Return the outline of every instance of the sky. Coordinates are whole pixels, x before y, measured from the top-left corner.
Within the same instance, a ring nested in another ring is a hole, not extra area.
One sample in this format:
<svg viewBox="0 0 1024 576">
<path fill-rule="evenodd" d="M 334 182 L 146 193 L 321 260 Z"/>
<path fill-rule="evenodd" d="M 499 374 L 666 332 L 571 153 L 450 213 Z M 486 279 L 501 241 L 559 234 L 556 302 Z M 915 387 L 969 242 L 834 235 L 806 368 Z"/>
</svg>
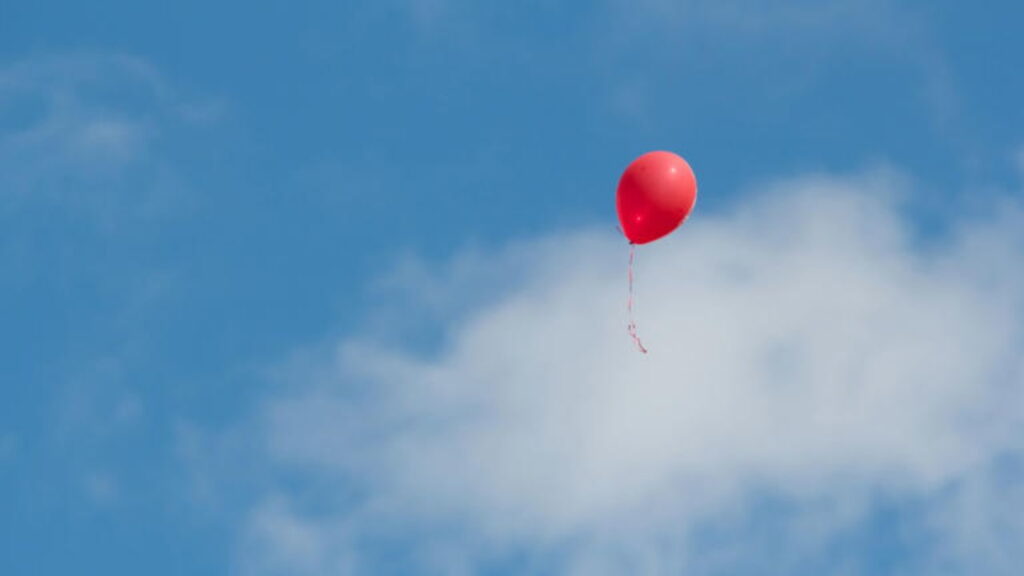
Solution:
<svg viewBox="0 0 1024 576">
<path fill-rule="evenodd" d="M 564 574 L 1011 575 L 1024 560 L 1024 251 L 1024 79 L 1020 73 L 1024 6 L 1017 2 L 666 0 L 489 3 L 458 0 L 146 4 L 111 0 L 0 2 L 0 573 L 131 575 Z M 638 355 L 626 331 L 626 242 L 615 228 L 614 195 L 618 177 L 633 157 L 660 148 L 686 156 L 700 182 L 696 209 L 677 233 L 638 250 L 636 314 L 649 355 Z"/>
</svg>

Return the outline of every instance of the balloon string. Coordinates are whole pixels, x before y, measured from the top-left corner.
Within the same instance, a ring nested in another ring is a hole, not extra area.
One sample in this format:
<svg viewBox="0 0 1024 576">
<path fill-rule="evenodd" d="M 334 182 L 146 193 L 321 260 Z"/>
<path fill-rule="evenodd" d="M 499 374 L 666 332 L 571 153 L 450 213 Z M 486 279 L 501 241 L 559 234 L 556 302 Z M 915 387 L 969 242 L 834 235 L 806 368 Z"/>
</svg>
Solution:
<svg viewBox="0 0 1024 576">
<path fill-rule="evenodd" d="M 627 330 L 632 339 L 641 353 L 647 354 L 648 350 L 644 347 L 638 334 L 637 325 L 634 318 L 633 308 L 634 304 L 634 272 L 635 250 L 635 245 L 631 241 L 630 246 L 628 274 L 629 295 L 627 303 L 627 308 L 629 320 Z"/>
</svg>

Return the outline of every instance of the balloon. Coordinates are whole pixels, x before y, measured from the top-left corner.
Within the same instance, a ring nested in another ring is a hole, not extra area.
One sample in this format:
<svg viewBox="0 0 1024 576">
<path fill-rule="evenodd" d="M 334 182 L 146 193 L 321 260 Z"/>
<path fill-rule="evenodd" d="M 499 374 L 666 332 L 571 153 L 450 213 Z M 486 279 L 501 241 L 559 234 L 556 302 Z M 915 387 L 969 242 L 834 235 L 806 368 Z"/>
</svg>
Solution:
<svg viewBox="0 0 1024 576">
<path fill-rule="evenodd" d="M 697 187 L 695 176 L 689 164 L 678 155 L 663 151 L 655 151 L 644 154 L 632 162 L 623 173 L 617 189 L 617 211 L 623 232 L 631 244 L 645 244 L 661 238 L 675 230 L 688 216 L 696 201 Z"/>
</svg>

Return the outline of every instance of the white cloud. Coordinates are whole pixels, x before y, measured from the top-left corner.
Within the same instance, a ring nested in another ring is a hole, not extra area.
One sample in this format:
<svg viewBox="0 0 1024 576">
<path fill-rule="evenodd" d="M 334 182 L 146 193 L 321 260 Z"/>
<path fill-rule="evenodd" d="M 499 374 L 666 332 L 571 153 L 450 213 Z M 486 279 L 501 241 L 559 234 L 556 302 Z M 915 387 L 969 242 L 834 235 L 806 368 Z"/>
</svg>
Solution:
<svg viewBox="0 0 1024 576">
<path fill-rule="evenodd" d="M 787 505 L 786 538 L 767 551 L 786 563 L 823 554 L 830 540 L 865 523 L 877 498 L 930 503 L 935 515 L 965 505 L 987 527 L 999 503 L 965 496 L 960 487 L 986 481 L 998 461 L 1019 453 L 1024 366 L 1020 361 L 1024 272 L 1007 264 L 1024 258 L 1024 217 L 1012 210 L 963 223 L 947 237 L 928 238 L 906 224 L 900 201 L 909 185 L 897 175 L 882 171 L 847 178 L 814 176 L 776 183 L 731 214 L 697 214 L 672 238 L 640 248 L 640 326 L 652 354 L 642 357 L 631 345 L 624 328 L 624 245 L 620 239 L 587 232 L 519 244 L 487 259 L 463 259 L 431 283 L 409 285 L 410 294 L 424 286 L 429 306 L 449 306 L 437 291 L 474 302 L 468 309 L 452 304 L 457 321 L 445 326 L 445 345 L 434 354 L 358 338 L 342 341 L 330 359 L 290 363 L 287 391 L 268 399 L 252 432 L 265 439 L 270 469 L 307 481 L 303 490 L 278 488 L 253 513 L 249 528 L 274 564 L 322 574 L 322 552 L 337 543 L 351 549 L 406 537 L 416 564 L 446 558 L 468 572 L 517 551 L 566 573 L 714 573 L 742 567 L 757 539 L 718 551 L 695 544 L 708 529 L 743 535 L 756 522 L 758 498 L 776 499 Z M 963 545 L 958 559 L 986 553 L 937 520 L 929 526 Z M 1019 531 L 991 534 L 1004 546 L 1024 546 Z M 298 500 L 317 503 L 315 514 L 290 508 Z M 853 559 L 836 572 L 859 573 Z M 466 293 L 486 285 L 488 294 Z"/>
</svg>

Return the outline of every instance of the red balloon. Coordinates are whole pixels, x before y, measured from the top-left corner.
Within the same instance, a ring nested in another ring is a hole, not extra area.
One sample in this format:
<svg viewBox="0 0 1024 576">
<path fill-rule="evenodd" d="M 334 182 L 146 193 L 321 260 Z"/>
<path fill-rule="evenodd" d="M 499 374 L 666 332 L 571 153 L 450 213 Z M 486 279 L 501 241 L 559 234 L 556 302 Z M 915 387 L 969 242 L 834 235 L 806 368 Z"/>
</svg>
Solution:
<svg viewBox="0 0 1024 576">
<path fill-rule="evenodd" d="M 696 202 L 697 189 L 696 178 L 689 164 L 678 155 L 663 151 L 655 151 L 644 154 L 632 162 L 623 173 L 617 189 L 617 211 L 623 232 L 632 244 L 645 244 L 661 238 L 673 231 L 685 220 Z"/>
</svg>

